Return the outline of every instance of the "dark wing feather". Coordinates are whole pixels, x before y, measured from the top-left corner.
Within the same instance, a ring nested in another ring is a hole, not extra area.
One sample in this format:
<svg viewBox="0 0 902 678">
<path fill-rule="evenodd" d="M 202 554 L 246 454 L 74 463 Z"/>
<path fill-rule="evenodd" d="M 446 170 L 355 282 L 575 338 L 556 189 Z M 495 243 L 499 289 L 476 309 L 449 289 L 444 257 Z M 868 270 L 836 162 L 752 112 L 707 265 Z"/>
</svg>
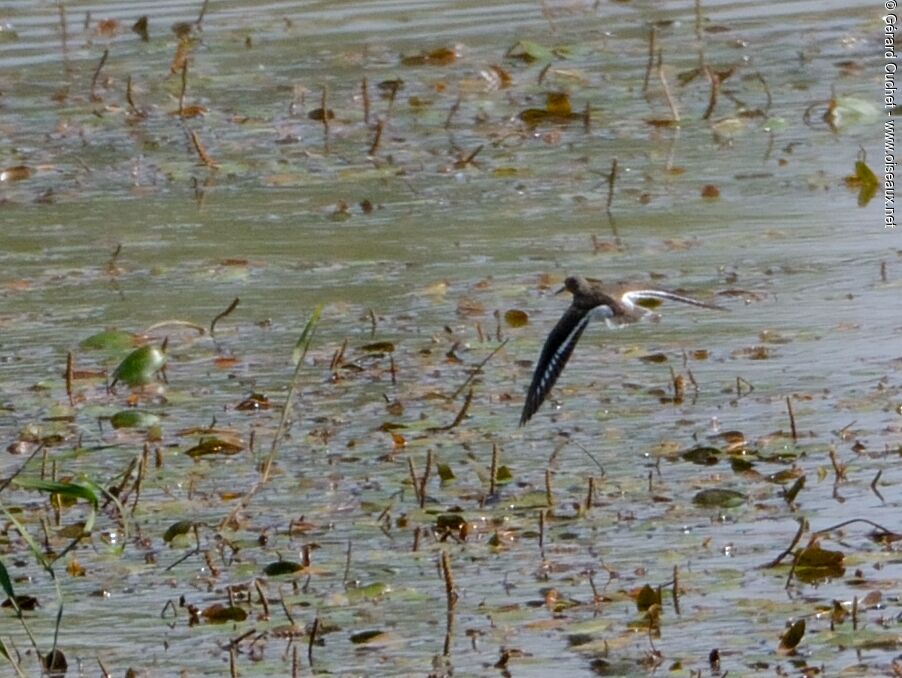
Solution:
<svg viewBox="0 0 902 678">
<path fill-rule="evenodd" d="M 539 408 L 554 385 L 571 355 L 579 339 L 590 321 L 590 311 L 571 306 L 564 314 L 547 338 L 534 372 L 520 419 L 520 426 L 524 426 Z"/>
</svg>

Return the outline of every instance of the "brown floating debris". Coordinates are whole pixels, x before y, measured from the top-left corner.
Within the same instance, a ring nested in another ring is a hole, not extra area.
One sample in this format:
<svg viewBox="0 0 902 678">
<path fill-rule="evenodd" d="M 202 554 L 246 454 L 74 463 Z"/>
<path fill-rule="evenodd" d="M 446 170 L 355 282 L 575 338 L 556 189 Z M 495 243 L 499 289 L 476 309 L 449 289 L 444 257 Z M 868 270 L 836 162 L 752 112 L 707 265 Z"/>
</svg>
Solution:
<svg viewBox="0 0 902 678">
<path fill-rule="evenodd" d="M 449 65 L 455 61 L 457 57 L 456 51 L 452 48 L 442 47 L 427 53 L 422 53 L 401 58 L 401 64 L 405 66 L 422 66 L 426 65 L 435 66 L 444 66 Z"/>
<path fill-rule="evenodd" d="M 522 111 L 517 117 L 529 126 L 535 126 L 546 122 L 556 124 L 567 124 L 574 121 L 581 121 L 585 123 L 585 113 L 573 113 L 569 95 L 563 92 L 551 92 L 546 95 L 546 103 L 545 108 L 532 108 Z"/>
<path fill-rule="evenodd" d="M 198 134 L 195 130 L 191 130 L 190 137 L 193 145 L 202 163 L 207 167 L 214 170 L 218 168 L 217 164 L 208 154 L 200 139 Z"/>
<path fill-rule="evenodd" d="M 0 182 L 10 182 L 24 180 L 30 178 L 34 171 L 29 167 L 24 165 L 20 165 L 7 168 L 1 171 L 0 172 Z"/>
</svg>

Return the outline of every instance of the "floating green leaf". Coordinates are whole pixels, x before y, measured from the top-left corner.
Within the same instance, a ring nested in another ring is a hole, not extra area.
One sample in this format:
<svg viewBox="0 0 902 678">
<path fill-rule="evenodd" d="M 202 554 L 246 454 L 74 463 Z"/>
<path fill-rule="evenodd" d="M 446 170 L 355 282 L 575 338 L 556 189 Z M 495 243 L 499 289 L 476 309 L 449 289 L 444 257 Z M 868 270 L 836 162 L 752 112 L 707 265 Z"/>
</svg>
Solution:
<svg viewBox="0 0 902 678">
<path fill-rule="evenodd" d="M 699 491 L 693 498 L 693 503 L 699 506 L 706 507 L 733 508 L 741 505 L 746 501 L 747 497 L 743 494 L 737 491 L 720 488 L 713 488 Z"/>
<path fill-rule="evenodd" d="M 348 589 L 347 594 L 348 600 L 352 602 L 363 600 L 370 600 L 379 598 L 391 592 L 391 588 L 388 584 L 381 582 L 375 582 L 365 586 Z"/>
<path fill-rule="evenodd" d="M 713 465 L 718 463 L 721 452 L 719 449 L 708 446 L 697 446 L 682 453 L 681 458 L 692 463 L 703 465 Z"/>
<path fill-rule="evenodd" d="M 188 533 L 192 528 L 194 524 L 193 521 L 183 520 L 172 524 L 168 527 L 163 536 L 164 542 L 169 543 L 173 541 L 177 537 Z"/>
<path fill-rule="evenodd" d="M 854 174 L 845 178 L 846 184 L 851 188 L 856 188 L 859 190 L 858 197 L 858 207 L 864 207 L 873 199 L 877 192 L 880 184 L 876 176 L 863 159 L 856 160 Z"/>
<path fill-rule="evenodd" d="M 444 482 L 448 482 L 456 478 L 451 467 L 447 464 L 437 464 L 437 472 L 441 481 Z"/>
<path fill-rule="evenodd" d="M 498 467 L 496 474 L 496 482 L 500 484 L 508 483 L 513 480 L 513 475 L 511 471 L 508 466 L 504 465 Z"/>
<path fill-rule="evenodd" d="M 122 351 L 134 347 L 136 339 L 133 334 L 119 330 L 113 329 L 108 329 L 90 336 L 80 342 L 79 347 L 86 350 Z"/>
<path fill-rule="evenodd" d="M 834 568 L 842 565 L 844 558 L 843 552 L 823 549 L 816 543 L 805 548 L 797 554 L 796 565 L 797 568 Z"/>
<path fill-rule="evenodd" d="M 297 562 L 280 560 L 269 564 L 263 570 L 264 574 L 268 576 L 278 576 L 296 573 L 305 569 L 303 565 Z"/>
<path fill-rule="evenodd" d="M 146 345 L 135 350 L 126 357 L 113 372 L 111 386 L 121 381 L 131 387 L 145 385 L 151 383 L 158 372 L 165 367 L 166 359 L 165 353 L 162 347 Z"/>
<path fill-rule="evenodd" d="M 157 425 L 160 421 L 160 417 L 152 413 L 140 410 L 125 410 L 115 413 L 110 420 L 114 429 L 127 428 L 141 428 L 145 429 Z"/>
<path fill-rule="evenodd" d="M 88 501 L 96 508 L 99 504 L 103 492 L 97 485 L 90 481 L 74 482 L 61 482 L 49 481 L 36 478 L 17 478 L 12 482 L 21 488 L 42 491 L 74 499 L 82 498 Z"/>
</svg>

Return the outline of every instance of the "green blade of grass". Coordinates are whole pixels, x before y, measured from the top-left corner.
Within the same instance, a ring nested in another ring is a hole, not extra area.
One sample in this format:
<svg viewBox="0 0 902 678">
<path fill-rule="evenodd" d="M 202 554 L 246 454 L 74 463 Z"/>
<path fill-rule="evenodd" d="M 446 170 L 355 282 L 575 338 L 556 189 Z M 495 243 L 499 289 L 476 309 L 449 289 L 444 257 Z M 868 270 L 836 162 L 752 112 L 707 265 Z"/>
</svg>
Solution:
<svg viewBox="0 0 902 678">
<path fill-rule="evenodd" d="M 292 353 L 292 361 L 297 369 L 305 357 L 311 343 L 315 329 L 320 317 L 323 306 L 322 303 L 315 308 L 313 313 L 306 324 L 296 344 Z"/>
<path fill-rule="evenodd" d="M 22 488 L 48 492 L 75 499 L 81 498 L 90 502 L 95 509 L 99 504 L 100 496 L 97 486 L 92 481 L 78 482 L 60 482 L 43 480 L 38 478 L 16 478 L 12 483 Z"/>
</svg>

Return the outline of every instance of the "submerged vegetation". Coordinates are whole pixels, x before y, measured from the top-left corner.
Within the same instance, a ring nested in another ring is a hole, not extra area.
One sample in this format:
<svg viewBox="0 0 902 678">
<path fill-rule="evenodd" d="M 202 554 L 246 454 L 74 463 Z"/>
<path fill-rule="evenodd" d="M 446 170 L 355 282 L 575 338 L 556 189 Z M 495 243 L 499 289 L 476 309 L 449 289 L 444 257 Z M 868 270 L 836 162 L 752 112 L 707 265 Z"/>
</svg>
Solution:
<svg viewBox="0 0 902 678">
<path fill-rule="evenodd" d="M 741 7 L 658 9 L 635 3 L 551 3 L 493 9 L 465 2 L 428 11 L 368 3 L 248 16 L 241 2 L 179 7 L 180 20 L 123 4 L 101 18 L 61 2 L 44 18 L 56 57 L 9 56 L 0 102 L 8 112 L 0 186 L 5 268 L 0 284 L 0 434 L 0 575 L 3 675 L 142 675 L 463 674 L 726 675 L 899 675 L 902 623 L 899 511 L 900 399 L 897 317 L 899 250 L 858 225 L 876 214 L 869 131 L 879 115 L 861 81 L 881 55 L 869 38 L 878 10 L 823 9 L 837 20 L 808 26 L 778 2 L 789 30 Z M 735 312 L 698 317 L 677 310 L 659 322 L 584 338 L 545 406 L 524 430 L 516 426 L 539 347 L 568 301 L 552 295 L 569 273 L 704 292 Z M 0 46 L 40 42 L 12 19 Z"/>
</svg>

